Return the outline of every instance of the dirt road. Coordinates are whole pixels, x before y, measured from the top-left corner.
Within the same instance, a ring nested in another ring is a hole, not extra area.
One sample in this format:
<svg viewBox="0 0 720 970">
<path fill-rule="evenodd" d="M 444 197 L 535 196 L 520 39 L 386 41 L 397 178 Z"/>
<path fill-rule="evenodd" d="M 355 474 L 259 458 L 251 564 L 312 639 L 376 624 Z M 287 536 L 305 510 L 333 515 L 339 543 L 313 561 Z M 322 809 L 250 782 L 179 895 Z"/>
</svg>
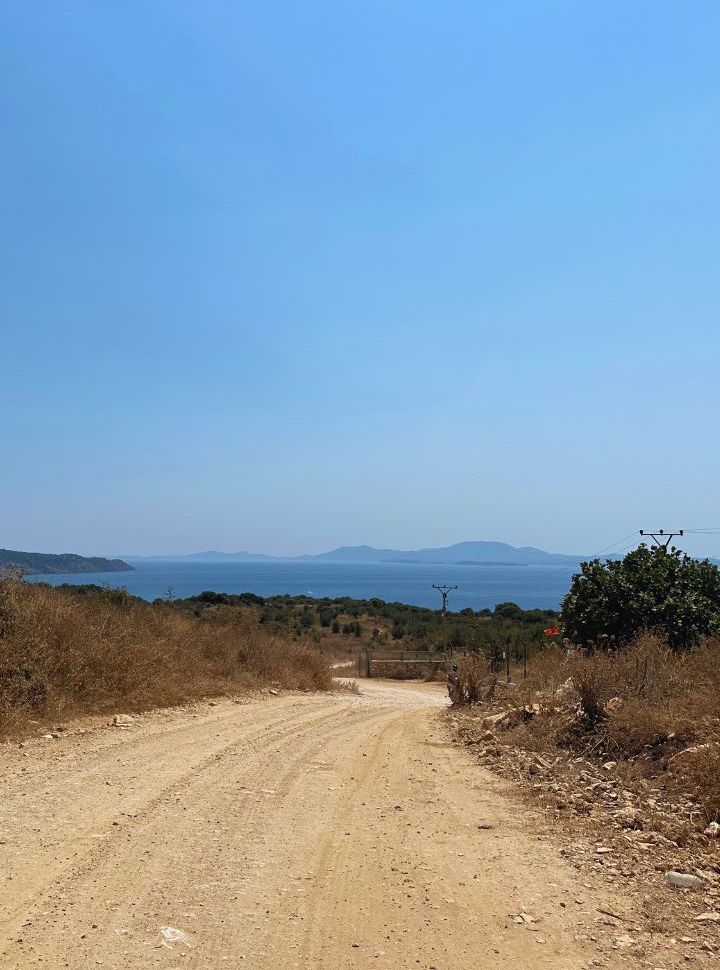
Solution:
<svg viewBox="0 0 720 970">
<path fill-rule="evenodd" d="M 575 938 L 590 901 L 574 870 L 566 867 L 556 849 L 531 835 L 533 824 L 499 781 L 448 742 L 439 710 L 446 701 L 436 686 L 363 683 L 363 695 L 270 697 L 242 704 L 226 701 L 141 716 L 127 731 L 109 727 L 69 731 L 56 740 L 38 740 L 0 750 L 0 968 L 148 968 L 400 968 L 577 968 L 589 966 L 596 955 Z M 538 923 L 518 923 L 511 916 L 529 913 Z M 173 942 L 174 929 L 188 938 Z"/>
</svg>

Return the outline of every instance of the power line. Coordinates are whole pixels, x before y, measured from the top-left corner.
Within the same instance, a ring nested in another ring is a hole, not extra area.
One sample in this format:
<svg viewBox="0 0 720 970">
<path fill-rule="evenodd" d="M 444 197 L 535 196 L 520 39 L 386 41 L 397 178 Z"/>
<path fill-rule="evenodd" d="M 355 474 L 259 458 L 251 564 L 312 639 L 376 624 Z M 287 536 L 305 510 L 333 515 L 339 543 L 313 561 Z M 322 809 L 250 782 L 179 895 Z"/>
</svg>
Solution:
<svg viewBox="0 0 720 970">
<path fill-rule="evenodd" d="M 608 552 L 616 547 L 625 543 L 631 538 L 636 535 L 636 531 L 634 529 L 631 533 L 616 542 L 615 542 L 599 552 L 595 554 L 592 558 L 597 558 L 602 555 L 606 552 Z"/>
<path fill-rule="evenodd" d="M 634 541 L 624 546 L 617 550 L 614 554 L 619 557 L 622 557 L 632 549 L 636 548 L 638 542 Z"/>
<path fill-rule="evenodd" d="M 716 535 L 720 534 L 720 526 L 684 529 L 673 532 L 667 532 L 662 529 L 653 531 L 645 530 L 639 530 L 640 537 L 648 537 L 654 540 L 656 547 L 667 549 L 672 538 L 687 535 Z M 591 559 L 596 559 L 608 552 L 613 551 L 615 555 L 622 555 L 635 546 L 635 542 L 626 543 L 638 534 L 634 530 L 633 532 L 611 544 L 593 555 Z"/>
</svg>

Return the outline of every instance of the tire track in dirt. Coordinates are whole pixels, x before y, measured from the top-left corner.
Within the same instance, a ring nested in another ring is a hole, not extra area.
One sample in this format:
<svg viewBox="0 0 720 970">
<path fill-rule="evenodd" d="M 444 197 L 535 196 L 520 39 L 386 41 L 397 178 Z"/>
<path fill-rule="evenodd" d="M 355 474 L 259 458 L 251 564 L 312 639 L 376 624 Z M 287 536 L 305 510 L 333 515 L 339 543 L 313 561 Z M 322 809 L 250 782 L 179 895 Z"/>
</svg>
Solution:
<svg viewBox="0 0 720 970">
<path fill-rule="evenodd" d="M 341 970 L 351 968 L 463 970 L 480 966 L 574 970 L 589 966 L 594 955 L 576 938 L 583 927 L 573 907 L 563 905 L 577 894 L 576 876 L 551 847 L 534 837 L 505 786 L 448 742 L 437 708 L 445 704 L 442 692 L 430 686 L 370 683 L 363 685 L 363 696 L 340 695 L 282 698 L 241 705 L 224 702 L 189 716 L 183 710 L 140 719 L 137 734 L 108 740 L 88 735 L 29 753 L 38 762 L 29 795 L 23 795 L 23 777 L 4 778 L 2 809 L 7 824 L 27 803 L 34 816 L 8 860 L 12 879 L 0 889 L 1 970 L 68 966 L 74 970 L 160 967 L 210 969 L 232 966 Z M 72 824 L 56 832 L 58 804 L 75 795 Z M 189 944 L 161 945 L 160 927 L 173 926 L 188 934 Z M 538 923 L 518 926 L 511 913 L 531 912 Z"/>
<path fill-rule="evenodd" d="M 236 749 L 251 750 L 258 745 L 265 749 L 306 723 L 313 725 L 338 716 L 338 711 L 309 712 L 301 708 L 298 712 L 265 711 L 265 722 L 243 725 L 240 737 L 218 744 L 214 732 L 209 753 L 192 752 L 194 759 L 182 758 L 177 751 L 173 757 L 176 763 L 174 770 L 151 774 L 139 793 L 135 791 L 129 802 L 119 806 L 116 795 L 109 802 L 102 777 L 94 791 L 91 787 L 75 809 L 76 813 L 87 817 L 93 830 L 88 837 L 89 829 L 73 838 L 73 855 L 54 867 L 48 857 L 38 860 L 42 847 L 35 847 L 33 868 L 25 866 L 26 882 L 22 893 L 16 888 L 11 900 L 12 907 L 3 907 L 0 918 L 0 934 L 18 934 L 18 928 L 11 925 L 22 915 L 24 922 L 32 918 L 39 906 L 45 906 L 43 923 L 46 929 L 52 916 L 50 908 L 54 897 L 68 898 L 72 884 L 89 875 L 106 858 L 123 851 L 123 843 L 132 837 L 133 819 L 138 818 L 142 820 L 138 828 L 144 829 L 151 826 L 163 803 L 179 798 L 185 787 L 201 785 L 205 777 L 223 757 L 230 756 Z M 129 745 L 130 751 L 124 753 L 124 763 L 142 753 L 143 746 L 157 744 L 156 738 Z M 64 784 L 60 780 L 54 793 L 56 801 L 65 797 Z M 48 871 L 55 870 L 52 882 L 48 882 Z M 157 750 L 154 758 L 147 757 L 151 764 L 156 764 Z M 218 723 L 213 719 L 213 732 Z"/>
</svg>

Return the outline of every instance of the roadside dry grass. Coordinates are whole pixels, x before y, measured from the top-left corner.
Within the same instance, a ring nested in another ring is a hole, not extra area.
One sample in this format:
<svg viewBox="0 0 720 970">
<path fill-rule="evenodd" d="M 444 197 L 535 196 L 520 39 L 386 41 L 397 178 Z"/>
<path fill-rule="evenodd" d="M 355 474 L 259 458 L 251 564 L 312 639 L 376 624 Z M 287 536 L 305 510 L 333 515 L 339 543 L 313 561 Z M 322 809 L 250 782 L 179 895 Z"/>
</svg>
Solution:
<svg viewBox="0 0 720 970">
<path fill-rule="evenodd" d="M 551 718 L 533 717 L 524 722 L 522 732 L 529 740 L 534 734 L 553 747 L 587 753 L 603 761 L 614 760 L 631 777 L 644 778 L 691 797 L 701 805 L 698 824 L 716 820 L 720 812 L 720 670 L 720 640 L 709 640 L 693 650 L 676 654 L 657 636 L 646 634 L 637 639 L 628 649 L 612 653 L 578 654 L 567 657 L 559 650 L 550 651 L 534 669 L 520 692 L 525 705 L 539 704 L 541 715 L 546 709 Z"/>
<path fill-rule="evenodd" d="M 498 736 L 504 744 L 550 754 L 582 755 L 602 764 L 613 760 L 624 777 L 642 779 L 693 798 L 701 808 L 696 814 L 698 826 L 720 818 L 720 642 L 712 639 L 691 651 L 675 654 L 659 637 L 645 634 L 623 651 L 567 654 L 559 648 L 548 648 L 534 660 L 528 678 L 511 691 L 495 692 L 482 686 L 494 683 L 483 669 L 483 658 L 468 658 L 460 663 L 466 698 L 471 700 L 473 716 L 482 719 L 495 707 L 508 713 L 498 724 Z"/>
<path fill-rule="evenodd" d="M 270 684 L 290 689 L 327 690 L 333 687 L 327 663 L 316 649 L 267 632 L 250 622 L 205 622 L 167 605 L 144 605 L 116 590 L 83 596 L 37 584 L 27 584 L 10 577 L 0 582 L 0 737 L 21 734 L 30 722 L 117 709 L 131 710 L 179 704 L 201 696 L 244 691 Z"/>
</svg>

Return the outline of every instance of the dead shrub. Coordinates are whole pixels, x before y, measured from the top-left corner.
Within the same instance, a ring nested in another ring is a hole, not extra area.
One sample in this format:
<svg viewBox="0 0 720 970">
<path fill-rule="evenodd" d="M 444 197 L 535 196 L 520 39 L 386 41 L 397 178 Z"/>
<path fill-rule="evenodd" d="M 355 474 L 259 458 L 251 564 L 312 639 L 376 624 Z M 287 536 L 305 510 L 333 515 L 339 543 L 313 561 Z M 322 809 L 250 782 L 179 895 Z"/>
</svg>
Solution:
<svg viewBox="0 0 720 970">
<path fill-rule="evenodd" d="M 668 644 L 656 635 L 651 633 L 643 633 L 625 649 L 609 654 L 614 675 L 615 696 L 632 697 L 655 701 L 674 696 L 682 686 L 684 679 L 683 669 L 686 655 L 676 653 L 669 648 Z"/>
<path fill-rule="evenodd" d="M 609 717 L 603 727 L 607 752 L 627 758 L 646 753 L 654 763 L 670 756 L 691 742 L 695 735 L 693 725 L 688 719 L 678 717 L 669 703 L 651 703 L 641 698 L 630 698 Z"/>
<path fill-rule="evenodd" d="M 529 695 L 536 692 L 540 692 L 544 694 L 553 694 L 560 689 L 570 676 L 568 656 L 564 650 L 553 644 L 537 652 L 533 657 L 528 677 L 522 685 L 523 694 Z"/>
<path fill-rule="evenodd" d="M 339 692 L 350 693 L 356 695 L 360 695 L 360 688 L 356 680 L 352 679 L 336 679 L 334 689 Z"/>
<path fill-rule="evenodd" d="M 717 738 L 701 746 L 696 752 L 684 757 L 681 765 L 677 767 L 676 773 L 695 794 L 697 799 L 701 806 L 705 823 L 720 820 L 720 744 Z"/>
<path fill-rule="evenodd" d="M 451 700 L 454 705 L 470 706 L 491 700 L 497 683 L 497 676 L 490 671 L 488 660 L 482 653 L 468 653 L 460 656 L 457 661 L 458 675 L 456 685 L 451 691 Z"/>
<path fill-rule="evenodd" d="M 571 680 L 571 691 L 578 703 L 581 712 L 590 727 L 596 724 L 605 716 L 605 706 L 611 697 L 615 696 L 614 656 L 603 653 L 598 653 L 587 656 L 579 654 L 569 658 L 568 669 Z"/>
</svg>

